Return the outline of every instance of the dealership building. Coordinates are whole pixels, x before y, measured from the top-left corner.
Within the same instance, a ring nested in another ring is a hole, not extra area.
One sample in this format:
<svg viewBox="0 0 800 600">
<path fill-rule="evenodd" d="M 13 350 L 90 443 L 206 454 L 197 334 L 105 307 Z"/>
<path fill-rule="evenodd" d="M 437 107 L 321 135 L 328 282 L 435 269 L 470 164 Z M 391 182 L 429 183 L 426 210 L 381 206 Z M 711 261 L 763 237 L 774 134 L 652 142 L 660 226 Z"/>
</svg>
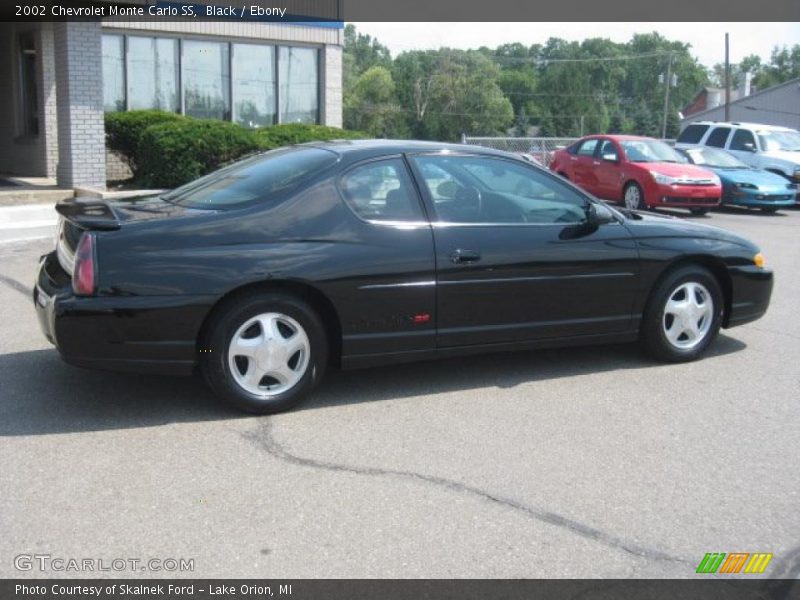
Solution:
<svg viewBox="0 0 800 600">
<path fill-rule="evenodd" d="M 24 23 L 0 23 L 0 80 L 6 83 L 0 89 L 0 175 L 55 178 L 59 187 L 104 189 L 107 178 L 107 162 L 103 112 L 142 109 L 161 109 L 196 117 L 229 120 L 252 128 L 281 123 L 317 123 L 340 127 L 342 123 L 342 57 L 343 31 L 341 22 L 305 22 L 294 24 L 266 21 L 185 19 L 175 21 L 106 19 L 81 21 Z"/>
</svg>

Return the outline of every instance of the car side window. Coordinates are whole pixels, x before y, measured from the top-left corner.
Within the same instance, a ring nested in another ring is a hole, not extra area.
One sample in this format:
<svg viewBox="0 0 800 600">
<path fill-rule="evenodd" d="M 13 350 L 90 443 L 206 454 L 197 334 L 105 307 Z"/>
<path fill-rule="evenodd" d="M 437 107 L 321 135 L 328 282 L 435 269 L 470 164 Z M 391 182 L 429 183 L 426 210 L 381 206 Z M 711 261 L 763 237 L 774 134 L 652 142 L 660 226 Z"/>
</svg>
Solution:
<svg viewBox="0 0 800 600">
<path fill-rule="evenodd" d="M 580 156 L 593 156 L 595 149 L 597 145 L 598 141 L 597 139 L 590 139 L 583 142 L 578 149 L 577 154 Z"/>
<path fill-rule="evenodd" d="M 720 148 L 724 148 L 726 142 L 730 132 L 730 128 L 726 127 L 716 127 L 710 134 L 705 145 Z"/>
<path fill-rule="evenodd" d="M 479 156 L 419 155 L 412 158 L 432 199 L 438 220 L 443 222 L 480 224 L 573 223 L 584 220 L 586 200 L 578 193 L 555 177 L 520 162 L 498 158 Z M 443 186 L 448 188 L 446 194 L 442 193 Z"/>
<path fill-rule="evenodd" d="M 619 160 L 619 157 L 617 149 L 613 142 L 609 140 L 605 140 L 602 144 L 600 149 L 599 158 L 610 161 L 615 161 Z"/>
<path fill-rule="evenodd" d="M 370 221 L 419 221 L 424 220 L 414 187 L 404 162 L 400 157 L 370 162 L 356 167 L 345 173 L 340 182 L 340 186 L 346 202 L 360 218 Z"/>
<path fill-rule="evenodd" d="M 682 132 L 681 132 L 676 141 L 679 143 L 696 144 L 700 142 L 709 127 L 708 125 L 698 125 L 690 125 Z"/>
<path fill-rule="evenodd" d="M 745 151 L 749 149 L 757 149 L 755 138 L 751 131 L 744 129 L 736 130 L 730 143 L 729 150 L 738 150 Z M 746 147 L 746 143 L 750 145 L 750 148 Z"/>
</svg>

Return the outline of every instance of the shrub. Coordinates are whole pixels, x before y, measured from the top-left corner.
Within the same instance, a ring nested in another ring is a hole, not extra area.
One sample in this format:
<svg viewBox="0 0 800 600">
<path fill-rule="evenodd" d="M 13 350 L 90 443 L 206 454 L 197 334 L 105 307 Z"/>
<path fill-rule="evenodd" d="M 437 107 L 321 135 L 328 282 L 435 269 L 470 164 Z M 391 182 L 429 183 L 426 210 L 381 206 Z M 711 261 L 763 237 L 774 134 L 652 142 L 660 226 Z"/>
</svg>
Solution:
<svg viewBox="0 0 800 600">
<path fill-rule="evenodd" d="M 258 150 L 259 146 L 253 132 L 233 123 L 216 120 L 184 118 L 150 126 L 142 133 L 137 152 L 142 184 L 157 187 L 175 187 L 209 172 L 226 163 Z"/>
<path fill-rule="evenodd" d="M 294 123 L 271 126 L 253 131 L 260 148 L 267 150 L 287 145 L 317 141 L 326 141 L 340 139 L 357 139 L 367 137 L 361 132 L 320 125 L 311 125 Z"/>
<path fill-rule="evenodd" d="M 137 153 L 142 134 L 151 125 L 180 120 L 181 116 L 174 113 L 155 110 L 134 110 L 136 111 L 105 113 L 105 124 L 106 144 L 109 149 L 118 153 L 123 160 L 130 168 L 136 178 L 139 169 Z"/>
</svg>

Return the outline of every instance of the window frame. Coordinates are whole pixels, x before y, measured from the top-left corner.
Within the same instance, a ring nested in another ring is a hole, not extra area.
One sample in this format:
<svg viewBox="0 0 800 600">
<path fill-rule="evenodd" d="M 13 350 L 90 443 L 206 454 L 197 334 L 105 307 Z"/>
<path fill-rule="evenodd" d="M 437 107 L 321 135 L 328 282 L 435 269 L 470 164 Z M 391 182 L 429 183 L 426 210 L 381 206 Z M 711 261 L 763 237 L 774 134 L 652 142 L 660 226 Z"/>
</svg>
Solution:
<svg viewBox="0 0 800 600">
<path fill-rule="evenodd" d="M 744 134 L 749 134 L 753 143 L 753 147 L 756 151 L 760 150 L 759 143 L 757 136 L 752 130 L 745 128 L 740 127 L 733 130 L 733 136 L 730 136 L 727 144 L 726 149 L 737 151 L 747 151 L 741 148 L 733 148 L 732 145 L 736 137 L 740 132 L 744 132 Z"/>
<path fill-rule="evenodd" d="M 714 148 L 725 149 L 730 141 L 733 128 L 729 126 L 723 125 L 718 125 L 709 131 L 707 135 L 705 140 L 702 145 L 708 146 Z M 727 129 L 727 134 L 723 141 L 722 145 L 710 144 L 711 137 L 719 130 L 724 130 Z"/>
<path fill-rule="evenodd" d="M 342 203 L 352 215 L 362 223 L 373 225 L 406 228 L 406 229 L 423 227 L 430 228 L 432 224 L 426 204 L 421 196 L 419 185 L 414 174 L 412 166 L 404 153 L 396 153 L 368 158 L 349 165 L 335 177 L 335 187 Z M 416 200 L 422 220 L 416 221 L 406 221 L 366 219 L 355 210 L 345 195 L 343 181 L 352 171 L 372 163 L 388 161 L 398 159 L 402 162 L 412 188 L 410 192 Z"/>
<path fill-rule="evenodd" d="M 39 98 L 39 56 L 40 50 L 38 40 L 33 30 L 20 32 L 17 36 L 15 48 L 19 80 L 18 93 L 19 113 L 17 121 L 18 138 L 36 138 L 40 135 L 41 129 Z M 29 56 L 33 56 L 33 74 L 28 73 L 26 65 Z M 30 48 L 25 47 L 28 40 L 30 44 Z M 33 90 L 29 90 L 29 84 L 32 84 Z M 28 78 L 32 75 L 32 81 Z"/>
<path fill-rule="evenodd" d="M 324 45 L 299 41 L 283 40 L 265 40 L 228 36 L 221 38 L 217 36 L 163 32 L 153 32 L 148 30 L 136 31 L 114 27 L 104 27 L 101 35 L 121 36 L 123 40 L 122 72 L 124 96 L 123 101 L 124 110 L 107 112 L 126 112 L 130 110 L 127 90 L 128 78 L 127 66 L 128 54 L 128 40 L 130 36 L 137 37 L 164 38 L 178 40 L 178 103 L 179 109 L 175 114 L 185 115 L 184 64 L 184 42 L 191 41 L 224 43 L 228 46 L 228 66 L 229 72 L 228 93 L 231 103 L 228 119 L 220 119 L 226 122 L 234 122 L 234 108 L 235 102 L 233 78 L 233 62 L 234 44 L 245 44 L 272 47 L 274 56 L 276 113 L 273 125 L 285 123 L 281 120 L 279 57 L 282 47 L 295 48 L 307 48 L 316 50 L 317 93 L 317 107 L 315 124 L 321 125 L 324 112 L 325 95 L 324 90 L 325 81 L 324 58 Z"/>
<path fill-rule="evenodd" d="M 526 160 L 509 157 L 467 152 L 418 151 L 406 153 L 407 162 L 416 180 L 416 185 L 423 200 L 427 216 L 432 227 L 558 227 L 563 228 L 583 224 L 585 220 L 559 223 L 513 222 L 456 222 L 439 220 L 439 216 L 436 210 L 435 203 L 424 177 L 416 163 L 413 159 L 420 156 L 439 156 L 473 158 L 495 160 L 506 162 L 522 167 L 526 170 L 544 175 L 544 177 L 567 191 L 572 193 L 584 201 L 584 211 L 590 204 L 597 202 L 582 190 L 571 185 L 560 177 L 543 168 L 534 166 Z M 615 219 L 613 223 L 619 223 L 619 219 Z"/>
</svg>

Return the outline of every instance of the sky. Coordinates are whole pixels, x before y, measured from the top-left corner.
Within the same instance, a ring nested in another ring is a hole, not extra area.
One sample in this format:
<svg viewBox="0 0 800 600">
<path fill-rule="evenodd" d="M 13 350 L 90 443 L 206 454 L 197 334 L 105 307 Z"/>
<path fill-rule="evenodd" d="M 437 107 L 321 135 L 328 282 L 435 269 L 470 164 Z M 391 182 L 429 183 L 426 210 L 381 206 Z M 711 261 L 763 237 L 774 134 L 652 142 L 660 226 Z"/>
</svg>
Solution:
<svg viewBox="0 0 800 600">
<path fill-rule="evenodd" d="M 439 23 L 427 22 L 405 23 L 354 23 L 359 32 L 370 34 L 388 47 L 394 56 L 405 50 L 438 48 L 442 46 L 465 49 L 483 46 L 495 47 L 505 43 L 519 42 L 528 45 L 544 43 L 550 36 L 579 41 L 592 37 L 605 37 L 617 42 L 626 42 L 635 34 L 657 31 L 670 40 L 678 40 L 691 44 L 691 51 L 700 63 L 708 67 L 724 61 L 724 33 L 729 32 L 731 62 L 736 63 L 749 54 L 758 55 L 767 63 L 774 46 L 800 44 L 800 23 L 519 23 Z"/>
</svg>

